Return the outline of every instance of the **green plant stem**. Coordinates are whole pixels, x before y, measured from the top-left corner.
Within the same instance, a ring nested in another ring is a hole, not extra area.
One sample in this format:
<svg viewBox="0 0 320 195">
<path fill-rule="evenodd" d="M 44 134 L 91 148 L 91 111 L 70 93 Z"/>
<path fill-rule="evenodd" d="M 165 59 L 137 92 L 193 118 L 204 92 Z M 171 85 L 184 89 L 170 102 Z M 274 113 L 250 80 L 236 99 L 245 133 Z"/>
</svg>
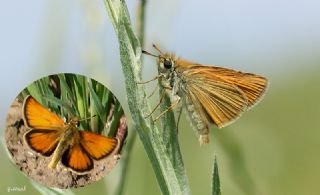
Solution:
<svg viewBox="0 0 320 195">
<path fill-rule="evenodd" d="M 126 182 L 126 178 L 127 173 L 129 170 L 129 165 L 131 158 L 130 159 L 130 154 L 133 148 L 136 138 L 136 131 L 134 130 L 133 132 L 132 130 L 128 136 L 126 148 L 122 154 L 121 167 L 121 173 L 118 185 L 115 192 L 116 195 L 122 195 L 124 191 Z M 137 10 L 137 27 L 138 35 L 141 46 L 145 45 L 144 44 L 144 40 L 145 20 L 145 14 L 146 0 L 140 0 L 139 3 Z"/>
<path fill-rule="evenodd" d="M 220 182 L 218 167 L 217 159 L 216 156 L 215 156 L 213 168 L 212 179 L 212 195 L 221 195 Z"/>
<path fill-rule="evenodd" d="M 163 133 L 156 128 L 150 118 L 146 119 L 145 116 L 151 112 L 146 99 L 145 86 L 136 84 L 141 81 L 141 49 L 139 41 L 133 32 L 127 8 L 124 1 L 114 0 L 104 0 L 106 8 L 109 14 L 119 41 L 120 53 L 123 72 L 125 76 L 125 81 L 129 108 L 132 115 L 134 128 L 136 129 L 150 160 L 162 193 L 163 194 L 172 194 L 176 195 L 183 194 L 189 194 L 189 188 L 181 156 L 181 154 L 179 159 L 176 155 L 169 155 L 163 139 Z M 180 151 L 179 148 L 175 148 L 175 151 Z M 172 140 L 176 142 L 179 140 Z"/>
<path fill-rule="evenodd" d="M 138 36 L 140 43 L 141 47 L 145 46 L 144 45 L 144 41 L 145 27 L 145 14 L 146 0 L 140 0 L 139 3 L 137 11 L 138 18 L 137 21 L 137 26 Z"/>
</svg>

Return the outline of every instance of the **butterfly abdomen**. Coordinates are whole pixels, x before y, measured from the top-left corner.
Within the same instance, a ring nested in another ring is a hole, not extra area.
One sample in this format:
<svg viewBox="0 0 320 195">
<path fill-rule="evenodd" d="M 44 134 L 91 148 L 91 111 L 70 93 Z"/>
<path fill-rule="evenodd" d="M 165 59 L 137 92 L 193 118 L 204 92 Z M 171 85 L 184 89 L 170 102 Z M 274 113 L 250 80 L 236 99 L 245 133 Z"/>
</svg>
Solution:
<svg viewBox="0 0 320 195">
<path fill-rule="evenodd" d="M 185 96 L 183 99 L 185 107 L 186 107 L 188 118 L 194 131 L 199 135 L 199 138 L 200 144 L 204 144 L 209 142 L 209 122 L 204 120 L 198 110 L 194 105 L 189 98 Z"/>
<path fill-rule="evenodd" d="M 74 137 L 79 136 L 78 134 L 78 130 L 74 127 L 72 126 L 68 126 L 60 140 L 54 152 L 51 160 L 48 166 L 50 168 L 54 169 L 64 153 L 70 146 L 75 144 L 74 141 L 75 140 L 79 140 Z"/>
<path fill-rule="evenodd" d="M 66 151 L 68 147 L 69 147 L 68 140 L 63 139 L 58 143 L 57 147 L 54 152 L 51 160 L 49 164 L 48 163 L 48 167 L 54 169 L 61 158 L 63 153 Z"/>
</svg>

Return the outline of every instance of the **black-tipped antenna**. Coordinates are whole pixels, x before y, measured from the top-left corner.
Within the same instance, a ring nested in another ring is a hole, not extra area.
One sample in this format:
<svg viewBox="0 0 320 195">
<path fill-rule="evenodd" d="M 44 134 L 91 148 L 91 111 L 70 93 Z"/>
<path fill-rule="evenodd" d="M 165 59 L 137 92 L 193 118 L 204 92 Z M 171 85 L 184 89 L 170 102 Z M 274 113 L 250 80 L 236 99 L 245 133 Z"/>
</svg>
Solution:
<svg viewBox="0 0 320 195">
<path fill-rule="evenodd" d="M 163 54 L 159 48 L 159 47 L 154 44 L 152 46 L 161 54 Z"/>
<path fill-rule="evenodd" d="M 157 57 L 160 57 L 154 54 L 152 54 L 144 50 L 142 50 L 142 53 L 148 55 L 155 57 L 159 58 Z"/>
<path fill-rule="evenodd" d="M 93 116 L 82 119 L 78 120 L 81 121 L 82 121 L 90 119 L 96 117 L 98 115 L 93 115 Z"/>
</svg>

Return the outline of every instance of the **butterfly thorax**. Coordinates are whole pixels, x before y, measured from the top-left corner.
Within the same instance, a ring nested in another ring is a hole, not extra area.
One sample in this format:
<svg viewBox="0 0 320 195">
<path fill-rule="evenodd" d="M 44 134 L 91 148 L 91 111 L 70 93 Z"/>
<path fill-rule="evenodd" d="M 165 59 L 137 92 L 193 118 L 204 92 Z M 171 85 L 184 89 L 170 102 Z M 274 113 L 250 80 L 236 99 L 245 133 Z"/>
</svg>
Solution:
<svg viewBox="0 0 320 195">
<path fill-rule="evenodd" d="M 76 117 L 72 117 L 68 124 L 66 124 L 62 130 L 61 135 L 59 140 L 60 140 L 55 151 L 54 152 L 51 161 L 49 165 L 50 168 L 55 168 L 57 164 L 61 158 L 64 152 L 73 145 L 78 144 L 75 142 L 79 142 L 79 136 L 80 136 L 78 131 L 77 126 L 79 119 Z"/>
<path fill-rule="evenodd" d="M 63 130 L 62 137 L 60 137 L 60 142 L 67 142 L 69 143 L 64 145 L 70 145 L 74 144 L 74 140 L 78 140 L 79 135 L 77 127 L 79 122 L 79 118 L 77 117 L 72 117 L 68 123 L 65 126 Z"/>
<path fill-rule="evenodd" d="M 164 54 L 159 57 L 158 64 L 159 73 L 162 75 L 161 80 L 161 85 L 166 88 L 170 89 L 169 93 L 168 93 L 172 103 L 181 100 L 183 104 L 186 109 L 188 117 L 196 133 L 200 135 L 200 143 L 208 143 L 208 132 L 209 134 L 208 124 L 209 122 L 205 119 L 207 118 L 204 113 L 202 109 L 204 109 L 199 105 L 195 105 L 188 92 L 187 86 L 189 81 L 185 74 L 189 71 L 188 68 L 194 66 L 194 64 L 190 62 L 183 60 L 178 59 L 175 55 L 171 54 Z"/>
<path fill-rule="evenodd" d="M 171 89 L 171 95 L 174 96 L 179 96 L 179 89 L 181 85 L 180 84 L 183 78 L 181 76 L 176 70 L 176 63 L 178 60 L 178 59 L 175 55 L 170 53 L 165 53 L 167 54 L 161 55 L 159 56 L 158 63 L 158 70 L 161 76 L 161 84 L 164 88 Z"/>
</svg>

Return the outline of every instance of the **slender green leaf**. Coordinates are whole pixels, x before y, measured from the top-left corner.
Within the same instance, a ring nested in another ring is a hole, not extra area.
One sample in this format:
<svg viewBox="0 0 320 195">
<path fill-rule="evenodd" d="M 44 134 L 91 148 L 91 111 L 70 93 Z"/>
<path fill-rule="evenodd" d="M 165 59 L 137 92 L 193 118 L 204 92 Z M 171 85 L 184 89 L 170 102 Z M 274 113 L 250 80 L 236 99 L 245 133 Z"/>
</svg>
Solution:
<svg viewBox="0 0 320 195">
<path fill-rule="evenodd" d="M 215 156 L 214 163 L 212 177 L 212 195 L 221 195 L 220 182 L 219 174 L 218 170 L 218 166 L 217 159 Z"/>
<path fill-rule="evenodd" d="M 94 106 L 97 111 L 98 114 L 100 119 L 102 120 L 106 115 L 106 111 L 102 104 L 100 99 L 91 85 L 88 85 L 88 87 L 90 91 L 90 93 L 92 97 L 91 101 L 91 106 Z"/>
<path fill-rule="evenodd" d="M 74 111 L 72 112 L 76 113 L 76 116 L 81 116 L 77 108 L 76 110 L 76 105 L 77 105 L 75 97 L 69 86 L 69 84 L 67 82 L 66 75 L 64 74 L 59 74 L 58 76 L 59 78 L 61 90 L 61 100 L 64 102 L 69 102 Z M 65 116 L 67 116 L 67 113 L 61 113 Z"/>
<path fill-rule="evenodd" d="M 178 159 L 182 159 L 182 157 L 178 140 L 178 131 L 176 122 L 173 111 L 169 111 L 162 117 L 161 118 L 161 126 L 163 130 L 162 135 L 163 135 L 163 139 L 168 156 L 176 169 L 177 174 L 181 174 L 180 177 L 181 178 L 179 181 L 181 186 L 187 183 L 188 183 L 187 177 L 184 168 L 184 164 L 182 160 L 175 160 Z M 160 106 L 160 110 L 161 112 L 167 109 L 171 104 L 170 98 L 166 95 L 163 102 Z M 163 89 L 160 84 L 159 87 L 159 93 L 161 94 Z"/>
<path fill-rule="evenodd" d="M 119 126 L 121 116 L 124 114 L 123 110 L 119 102 L 119 101 L 116 100 L 114 109 L 113 118 L 110 126 L 110 130 L 108 134 L 109 136 L 114 137 L 116 135 L 118 126 Z"/>
<path fill-rule="evenodd" d="M 83 119 L 87 118 L 87 106 L 86 99 L 87 101 L 86 94 L 86 83 L 83 81 L 85 80 L 83 76 L 75 75 L 77 76 L 72 76 L 70 77 L 72 81 L 71 88 L 73 90 L 76 101 L 76 107 L 79 112 L 79 116 L 82 120 Z M 84 129 L 88 129 L 88 127 L 86 121 L 81 121 L 80 124 Z"/>
<path fill-rule="evenodd" d="M 93 96 L 92 91 L 94 91 L 92 88 L 94 87 L 96 82 L 94 80 L 88 79 L 88 85 L 90 92 L 90 97 L 89 95 L 90 101 L 90 106 L 89 104 L 90 112 L 91 116 L 89 117 L 93 117 L 90 120 L 90 126 L 92 131 L 96 133 L 100 133 L 100 131 L 98 131 L 104 127 L 102 127 L 98 126 L 100 125 L 99 121 L 102 121 L 102 124 L 105 124 L 105 119 L 104 121 L 101 115 L 101 111 L 98 111 L 97 105 L 98 104 L 93 102 L 94 100 Z M 102 98 L 105 95 L 103 94 L 98 94 L 98 96 Z"/>
<path fill-rule="evenodd" d="M 47 100 L 53 104 L 57 105 L 64 109 L 68 112 L 72 114 L 73 116 L 77 116 L 76 115 L 73 111 L 74 111 L 71 106 L 70 106 L 65 102 L 53 96 L 45 95 L 43 95 L 43 98 Z"/>
<path fill-rule="evenodd" d="M 27 87 L 27 89 L 30 95 L 31 95 L 36 99 L 42 104 L 45 102 L 42 102 L 41 94 L 42 94 L 38 85 L 37 85 L 38 83 L 36 82 L 32 84 Z"/>
<path fill-rule="evenodd" d="M 151 119 L 146 119 L 143 117 L 150 113 L 150 109 L 146 100 L 145 88 L 141 85 L 137 86 L 137 82 L 141 80 L 141 48 L 139 42 L 132 29 L 128 12 L 126 5 L 124 1 L 119 1 L 105 0 L 105 5 L 115 29 L 119 42 L 121 60 L 123 72 L 125 76 L 125 80 L 127 93 L 127 97 L 129 108 L 133 118 L 134 126 L 138 133 L 150 160 L 161 190 L 162 194 L 172 194 L 176 195 L 183 194 L 189 194 L 189 188 L 181 155 L 178 159 L 176 155 L 174 155 L 174 159 L 168 153 L 161 133 L 154 125 Z M 175 149 L 179 152 L 179 147 Z M 179 140 L 172 140 L 176 142 Z"/>
<path fill-rule="evenodd" d="M 137 134 L 136 130 L 131 130 L 129 134 L 128 135 L 125 149 L 122 153 L 122 159 L 120 162 L 120 171 L 121 169 L 119 181 L 115 187 L 115 195 L 121 195 L 124 193 L 124 189 L 125 189 L 129 166 L 129 164 L 131 160 L 131 156 L 130 154 L 133 148 L 137 135 Z M 144 44 L 144 32 L 145 20 L 146 4 L 146 0 L 140 0 L 138 5 L 137 12 L 137 20 L 136 22 L 138 31 L 138 35 L 140 43 L 140 44 L 143 48 Z"/>
</svg>

